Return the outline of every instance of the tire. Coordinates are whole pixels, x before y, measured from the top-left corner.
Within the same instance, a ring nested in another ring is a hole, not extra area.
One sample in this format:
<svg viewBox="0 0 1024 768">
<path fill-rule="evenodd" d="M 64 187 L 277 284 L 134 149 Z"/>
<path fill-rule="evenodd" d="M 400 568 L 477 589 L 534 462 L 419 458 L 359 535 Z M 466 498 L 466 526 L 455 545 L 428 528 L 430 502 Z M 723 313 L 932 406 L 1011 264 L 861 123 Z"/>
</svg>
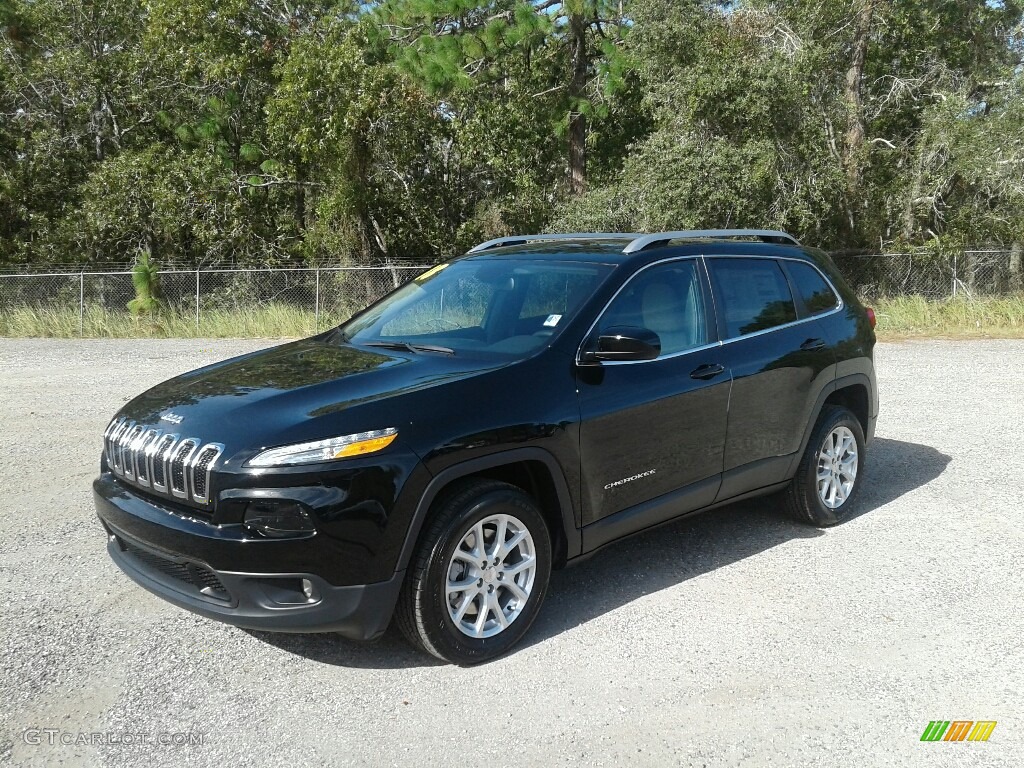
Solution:
<svg viewBox="0 0 1024 768">
<path fill-rule="evenodd" d="M 487 661 L 507 652 L 526 634 L 539 611 L 548 587 L 551 568 L 551 537 L 542 515 L 533 499 L 514 485 L 488 480 L 472 480 L 457 486 L 439 502 L 421 537 L 400 594 L 395 615 L 400 630 L 412 645 L 451 664 L 470 665 Z M 510 548 L 503 553 L 494 547 L 499 531 Z M 464 589 L 449 594 L 449 585 Z M 482 531 L 484 551 L 477 545 Z"/>
<path fill-rule="evenodd" d="M 820 527 L 834 526 L 847 518 L 854 506 L 864 475 L 866 452 L 862 427 L 852 412 L 842 406 L 830 406 L 823 408 L 790 486 L 783 493 L 784 504 L 790 514 L 803 522 Z M 830 456 L 825 455 L 826 438 L 829 442 L 828 448 L 833 455 L 839 454 L 839 461 L 832 462 Z M 851 462 L 849 449 L 854 446 L 856 450 Z M 819 466 L 823 474 L 819 478 Z"/>
</svg>

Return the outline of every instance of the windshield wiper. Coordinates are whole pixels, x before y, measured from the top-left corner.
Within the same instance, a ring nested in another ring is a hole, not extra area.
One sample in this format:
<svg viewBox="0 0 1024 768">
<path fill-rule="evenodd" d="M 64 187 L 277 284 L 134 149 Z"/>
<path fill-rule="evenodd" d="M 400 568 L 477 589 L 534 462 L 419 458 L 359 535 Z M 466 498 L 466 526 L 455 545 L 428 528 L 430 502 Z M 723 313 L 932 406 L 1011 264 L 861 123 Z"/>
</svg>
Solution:
<svg viewBox="0 0 1024 768">
<path fill-rule="evenodd" d="M 374 342 L 365 342 L 363 345 L 408 351 L 415 353 L 426 352 L 431 352 L 453 356 L 457 353 L 451 348 L 435 345 L 419 344 L 415 344 L 403 341 L 378 341 Z"/>
</svg>

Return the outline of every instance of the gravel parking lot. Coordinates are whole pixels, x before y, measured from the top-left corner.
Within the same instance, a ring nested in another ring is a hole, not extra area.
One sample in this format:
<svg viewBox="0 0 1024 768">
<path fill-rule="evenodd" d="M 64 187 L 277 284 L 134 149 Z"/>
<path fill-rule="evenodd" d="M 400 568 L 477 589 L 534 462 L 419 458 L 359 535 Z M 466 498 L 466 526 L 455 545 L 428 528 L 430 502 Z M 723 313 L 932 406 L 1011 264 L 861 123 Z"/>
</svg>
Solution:
<svg viewBox="0 0 1024 768">
<path fill-rule="evenodd" d="M 923 342 L 879 345 L 882 410 L 858 517 L 824 533 L 789 521 L 768 502 L 748 502 L 641 535 L 556 575 L 546 604 L 525 645 L 504 659 L 471 670 L 441 665 L 408 649 L 393 628 L 380 642 L 361 646 L 327 635 L 274 635 L 240 630 L 181 611 L 136 587 L 109 562 L 90 496 L 104 427 L 115 410 L 135 393 L 173 374 L 269 344 L 265 341 L 183 340 L 0 340 L 0 482 L 2 486 L 0 672 L 0 764 L 195 766 L 288 765 L 628 765 L 765 766 L 1020 765 L 1024 749 L 1024 536 L 1020 513 L 1024 447 L 1024 341 Z M 994 720 L 998 723 L 988 743 L 921 743 L 924 726 L 935 720 Z M 108 733 L 137 742 L 110 745 Z"/>
</svg>

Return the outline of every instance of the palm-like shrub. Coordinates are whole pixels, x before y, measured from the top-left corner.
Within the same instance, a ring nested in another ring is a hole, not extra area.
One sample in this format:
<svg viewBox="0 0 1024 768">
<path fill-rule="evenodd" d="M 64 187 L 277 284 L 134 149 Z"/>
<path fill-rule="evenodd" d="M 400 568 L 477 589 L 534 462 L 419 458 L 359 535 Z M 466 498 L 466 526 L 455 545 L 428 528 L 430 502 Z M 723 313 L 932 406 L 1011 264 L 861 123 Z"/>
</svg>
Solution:
<svg viewBox="0 0 1024 768">
<path fill-rule="evenodd" d="M 149 316 L 157 313 L 163 305 L 159 282 L 159 273 L 157 265 L 152 261 L 149 251 L 143 251 L 137 263 L 132 272 L 132 279 L 136 296 L 126 305 L 133 316 Z"/>
</svg>

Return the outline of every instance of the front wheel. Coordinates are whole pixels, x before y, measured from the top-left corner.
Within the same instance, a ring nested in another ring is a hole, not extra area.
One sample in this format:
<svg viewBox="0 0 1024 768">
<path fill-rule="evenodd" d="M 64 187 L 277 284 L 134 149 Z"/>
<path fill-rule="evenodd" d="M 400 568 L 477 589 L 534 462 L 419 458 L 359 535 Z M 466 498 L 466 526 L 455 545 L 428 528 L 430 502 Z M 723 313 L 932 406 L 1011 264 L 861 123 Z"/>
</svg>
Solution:
<svg viewBox="0 0 1024 768">
<path fill-rule="evenodd" d="M 864 468 L 865 444 L 862 427 L 852 412 L 841 406 L 826 406 L 821 414 L 790 486 L 784 493 L 786 508 L 798 519 L 820 527 L 836 525 L 848 516 L 862 481 Z"/>
<path fill-rule="evenodd" d="M 547 526 L 533 499 L 515 486 L 495 481 L 479 480 L 464 484 L 440 503 L 421 540 L 396 607 L 396 620 L 403 634 L 414 645 L 443 660 L 459 664 L 472 664 L 486 661 L 506 652 L 526 633 L 538 613 L 547 588 L 551 567 L 551 543 Z"/>
</svg>

